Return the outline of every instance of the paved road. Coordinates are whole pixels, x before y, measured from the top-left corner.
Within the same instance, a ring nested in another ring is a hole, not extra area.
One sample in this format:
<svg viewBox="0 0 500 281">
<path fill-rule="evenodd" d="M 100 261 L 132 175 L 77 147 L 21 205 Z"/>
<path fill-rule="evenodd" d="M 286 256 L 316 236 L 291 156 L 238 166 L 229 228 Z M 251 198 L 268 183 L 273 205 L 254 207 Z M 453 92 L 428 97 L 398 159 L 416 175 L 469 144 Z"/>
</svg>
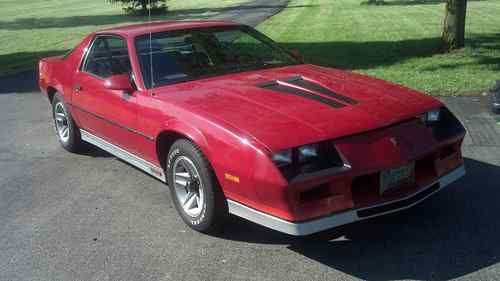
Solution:
<svg viewBox="0 0 500 281">
<path fill-rule="evenodd" d="M 419 206 L 405 212 L 353 225 L 304 239 L 296 239 L 235 218 L 218 237 L 203 235 L 189 230 L 177 215 L 164 185 L 102 151 L 94 149 L 85 155 L 68 154 L 59 147 L 50 122 L 49 105 L 43 96 L 32 90 L 27 80 L 14 91 L 0 90 L 0 280 L 290 280 L 352 280 L 423 279 L 500 280 L 500 221 L 498 217 L 500 210 L 500 126 L 494 116 L 488 113 L 483 98 L 452 98 L 444 100 L 470 130 L 464 146 L 468 176 Z"/>
</svg>

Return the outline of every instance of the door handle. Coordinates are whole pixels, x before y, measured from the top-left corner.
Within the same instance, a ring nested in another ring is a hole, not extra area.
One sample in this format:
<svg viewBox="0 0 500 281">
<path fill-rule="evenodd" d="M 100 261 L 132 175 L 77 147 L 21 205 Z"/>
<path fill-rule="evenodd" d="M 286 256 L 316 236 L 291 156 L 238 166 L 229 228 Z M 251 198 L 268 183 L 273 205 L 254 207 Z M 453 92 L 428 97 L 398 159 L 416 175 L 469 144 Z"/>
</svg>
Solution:
<svg viewBox="0 0 500 281">
<path fill-rule="evenodd" d="M 76 93 L 80 93 L 82 90 L 83 89 L 81 85 L 78 84 L 74 86 L 74 90 Z"/>
</svg>

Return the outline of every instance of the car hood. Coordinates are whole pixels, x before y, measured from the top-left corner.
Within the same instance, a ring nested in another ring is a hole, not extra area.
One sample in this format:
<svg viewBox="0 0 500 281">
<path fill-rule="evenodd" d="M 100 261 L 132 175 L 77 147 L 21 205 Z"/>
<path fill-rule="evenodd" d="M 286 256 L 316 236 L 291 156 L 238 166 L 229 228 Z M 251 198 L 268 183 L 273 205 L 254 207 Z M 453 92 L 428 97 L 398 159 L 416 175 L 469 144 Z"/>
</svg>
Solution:
<svg viewBox="0 0 500 281">
<path fill-rule="evenodd" d="M 182 107 L 213 121 L 227 124 L 252 137 L 272 151 L 330 139 L 334 139 L 384 127 L 409 119 L 430 109 L 441 106 L 440 102 L 433 98 L 407 88 L 381 80 L 347 71 L 343 71 L 310 65 L 299 65 L 227 75 L 180 84 L 174 89 L 165 87 L 165 94 L 160 96 L 167 98 Z M 297 87 L 297 81 L 307 81 Z"/>
</svg>

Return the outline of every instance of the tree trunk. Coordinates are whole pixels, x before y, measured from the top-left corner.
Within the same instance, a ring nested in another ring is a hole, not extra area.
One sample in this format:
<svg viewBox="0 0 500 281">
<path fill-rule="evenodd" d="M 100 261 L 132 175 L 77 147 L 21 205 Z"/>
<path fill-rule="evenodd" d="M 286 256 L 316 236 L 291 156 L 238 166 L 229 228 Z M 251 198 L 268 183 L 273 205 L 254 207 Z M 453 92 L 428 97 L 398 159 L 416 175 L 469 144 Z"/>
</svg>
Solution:
<svg viewBox="0 0 500 281">
<path fill-rule="evenodd" d="M 442 36 L 443 46 L 443 51 L 449 51 L 454 49 L 458 49 L 464 47 L 465 39 L 465 24 L 466 12 L 467 0 L 447 0 L 446 7 L 446 13 L 444 23 L 444 27 Z"/>
<path fill-rule="evenodd" d="M 147 0 L 140 0 L 141 7 L 142 11 L 144 14 L 146 13 L 148 9 L 147 4 Z"/>
</svg>

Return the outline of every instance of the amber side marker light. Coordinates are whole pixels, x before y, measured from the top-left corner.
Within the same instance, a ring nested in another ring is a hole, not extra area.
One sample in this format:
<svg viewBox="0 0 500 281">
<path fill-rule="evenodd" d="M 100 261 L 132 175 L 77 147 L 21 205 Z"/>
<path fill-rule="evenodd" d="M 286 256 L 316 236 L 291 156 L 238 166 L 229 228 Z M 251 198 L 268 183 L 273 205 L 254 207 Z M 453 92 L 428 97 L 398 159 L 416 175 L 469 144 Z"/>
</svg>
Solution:
<svg viewBox="0 0 500 281">
<path fill-rule="evenodd" d="M 226 180 L 228 180 L 236 183 L 240 183 L 240 178 L 236 176 L 229 174 L 230 173 L 225 173 L 224 175 Z"/>
</svg>

